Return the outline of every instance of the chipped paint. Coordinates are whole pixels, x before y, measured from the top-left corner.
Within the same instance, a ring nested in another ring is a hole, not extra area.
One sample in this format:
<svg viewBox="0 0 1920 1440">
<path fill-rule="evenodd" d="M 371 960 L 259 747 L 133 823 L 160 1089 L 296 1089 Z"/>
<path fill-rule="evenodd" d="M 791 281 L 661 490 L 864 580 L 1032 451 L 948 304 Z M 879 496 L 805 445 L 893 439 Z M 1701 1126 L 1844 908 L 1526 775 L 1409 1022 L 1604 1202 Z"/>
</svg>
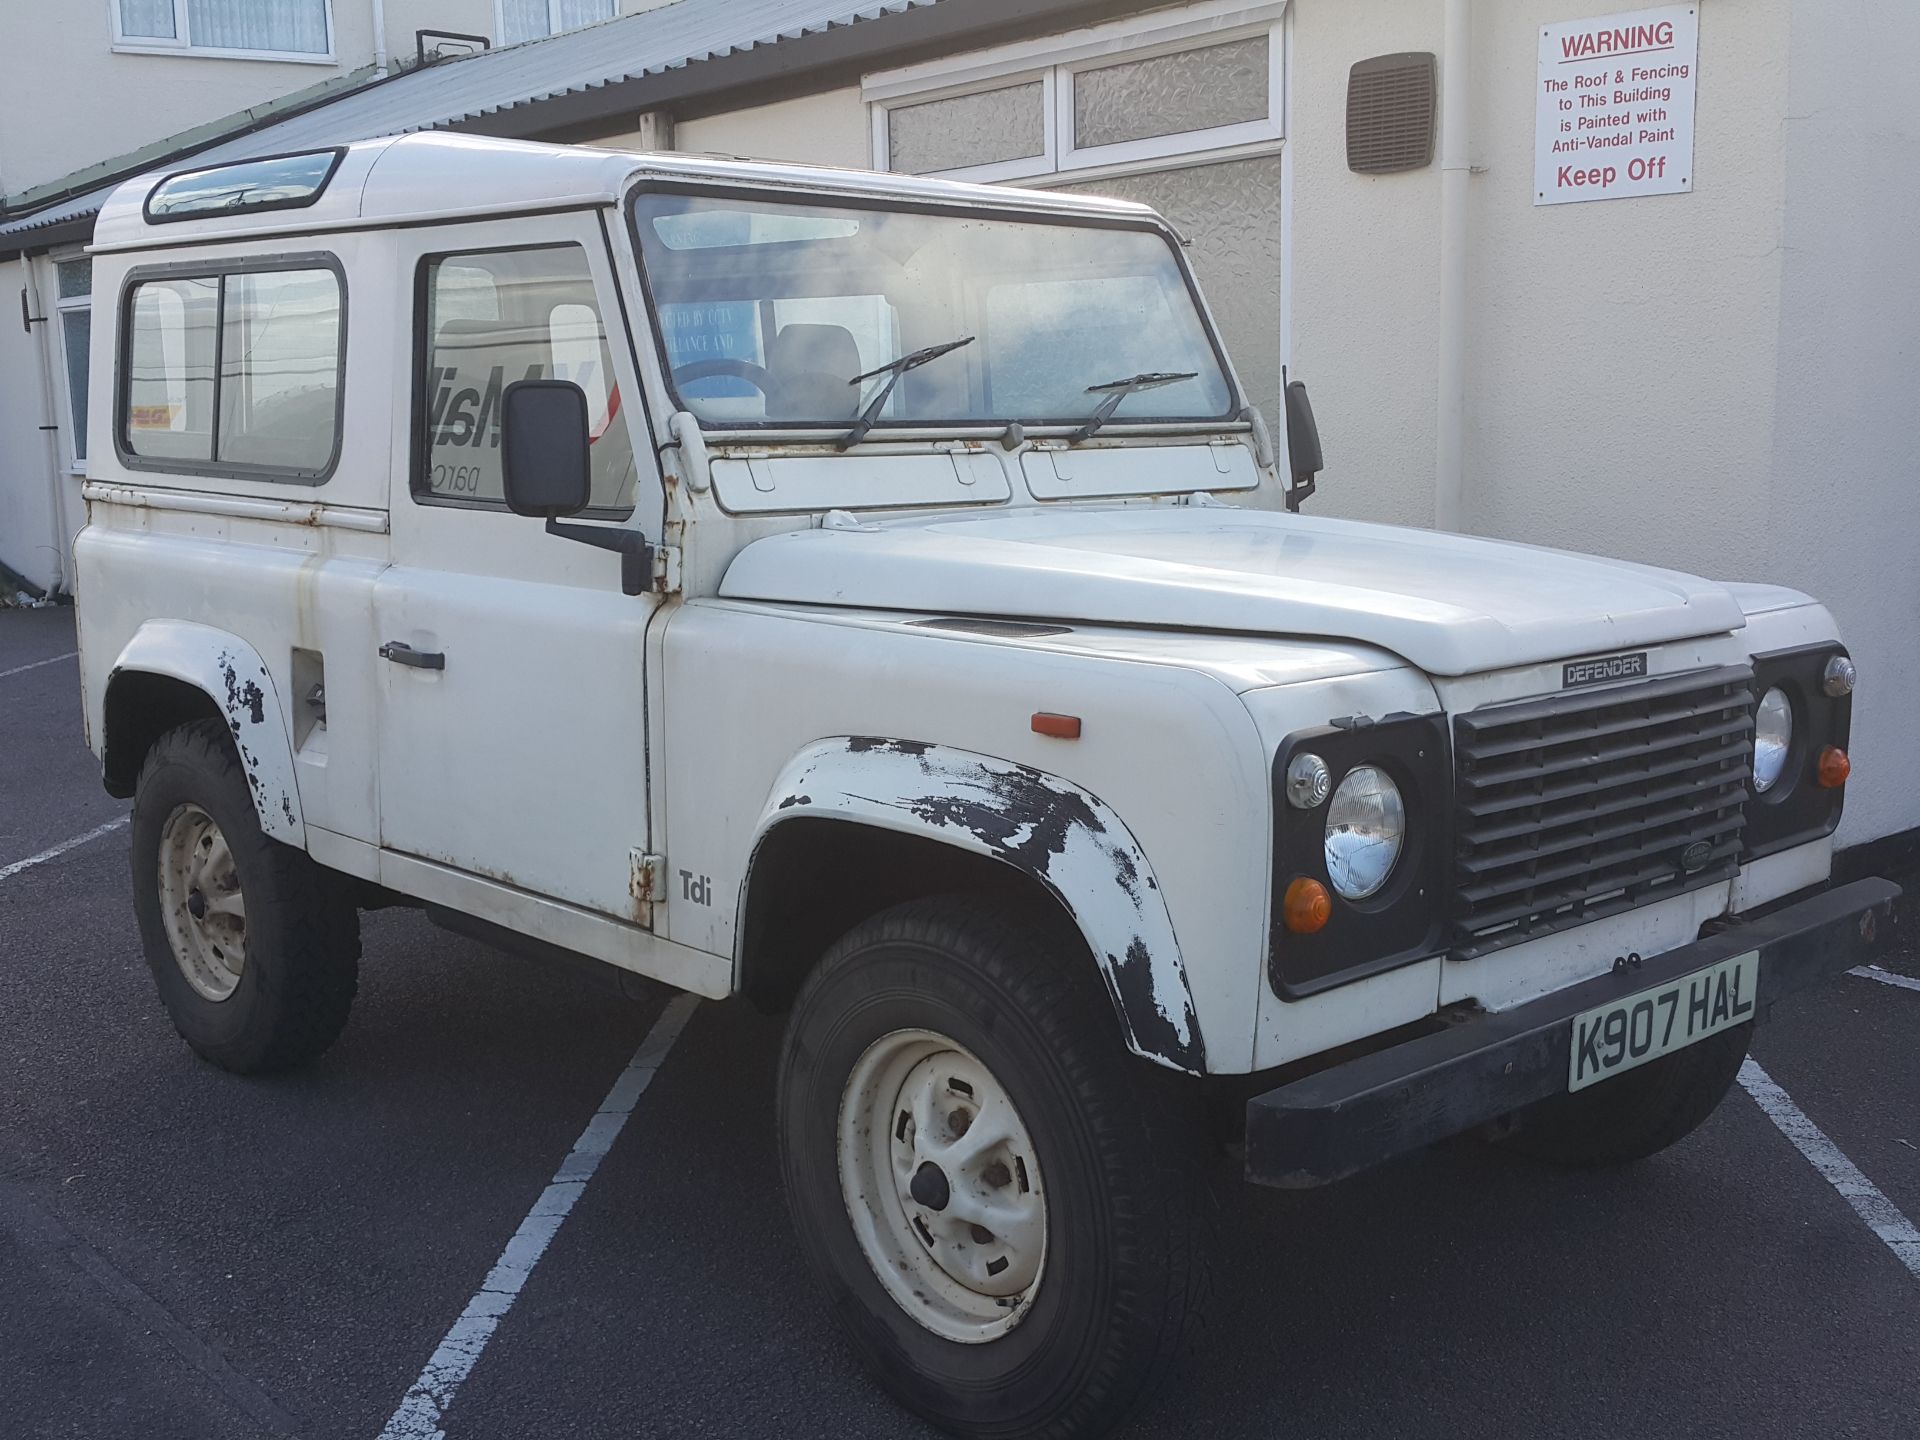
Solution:
<svg viewBox="0 0 1920 1440">
<path fill-rule="evenodd" d="M 788 767 L 761 819 L 760 838 L 772 825 L 801 813 L 846 818 L 920 834 L 995 858 L 1032 876 L 1060 900 L 1086 937 L 1134 1052 L 1172 1068 L 1198 1074 L 1205 1071 L 1205 1048 L 1177 941 L 1147 857 L 1117 815 L 1091 794 L 1057 776 L 1013 762 L 915 741 L 856 735 L 818 743 Z"/>
<path fill-rule="evenodd" d="M 212 627 L 183 621 L 157 620 L 144 624 L 114 662 L 112 677 L 141 672 L 173 678 L 203 691 L 220 711 L 232 735 L 264 833 L 290 844 L 304 846 L 305 834 L 292 755 L 291 738 L 274 680 L 259 654 L 242 639 Z M 114 687 L 109 684 L 107 704 L 113 704 Z"/>
</svg>

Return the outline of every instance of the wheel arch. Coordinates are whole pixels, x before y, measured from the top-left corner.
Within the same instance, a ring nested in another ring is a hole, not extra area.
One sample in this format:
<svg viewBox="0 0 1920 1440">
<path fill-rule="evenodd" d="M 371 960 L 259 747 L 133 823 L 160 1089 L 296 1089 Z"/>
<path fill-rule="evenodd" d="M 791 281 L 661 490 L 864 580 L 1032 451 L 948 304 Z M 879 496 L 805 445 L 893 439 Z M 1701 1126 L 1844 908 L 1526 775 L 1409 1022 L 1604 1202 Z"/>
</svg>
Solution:
<svg viewBox="0 0 1920 1440">
<path fill-rule="evenodd" d="M 1084 947 L 1106 985 L 1127 1049 L 1170 1069 L 1205 1074 L 1206 1054 L 1186 971 L 1160 888 L 1143 851 L 1117 814 L 1093 795 L 1068 780 L 1014 762 L 921 742 L 855 736 L 821 740 L 800 753 L 782 772 L 759 819 L 739 903 L 735 986 L 765 1007 L 788 1002 L 825 947 L 862 918 L 910 898 L 961 891 L 1022 897 Z"/>
<path fill-rule="evenodd" d="M 304 848 L 305 834 L 287 717 L 270 672 L 254 647 L 228 632 L 189 622 L 157 620 L 144 623 L 118 656 L 110 672 L 102 700 L 102 757 L 104 787 L 115 797 L 130 797 L 149 748 L 166 731 L 195 719 L 216 718 L 227 727 L 242 765 L 263 831 L 277 840 Z"/>
</svg>

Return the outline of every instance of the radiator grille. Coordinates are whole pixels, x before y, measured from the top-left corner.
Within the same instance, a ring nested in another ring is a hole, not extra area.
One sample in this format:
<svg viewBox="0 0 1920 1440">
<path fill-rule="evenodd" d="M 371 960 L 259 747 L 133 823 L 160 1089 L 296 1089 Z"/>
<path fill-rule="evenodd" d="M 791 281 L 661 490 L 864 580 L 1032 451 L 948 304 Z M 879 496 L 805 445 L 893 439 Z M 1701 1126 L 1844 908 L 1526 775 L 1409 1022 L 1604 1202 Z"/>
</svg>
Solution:
<svg viewBox="0 0 1920 1440">
<path fill-rule="evenodd" d="M 1456 811 L 1455 901 L 1452 954 L 1465 959 L 1725 879 L 1736 870 L 1752 759 L 1752 672 L 1738 666 L 1482 709 L 1455 717 Z"/>
</svg>

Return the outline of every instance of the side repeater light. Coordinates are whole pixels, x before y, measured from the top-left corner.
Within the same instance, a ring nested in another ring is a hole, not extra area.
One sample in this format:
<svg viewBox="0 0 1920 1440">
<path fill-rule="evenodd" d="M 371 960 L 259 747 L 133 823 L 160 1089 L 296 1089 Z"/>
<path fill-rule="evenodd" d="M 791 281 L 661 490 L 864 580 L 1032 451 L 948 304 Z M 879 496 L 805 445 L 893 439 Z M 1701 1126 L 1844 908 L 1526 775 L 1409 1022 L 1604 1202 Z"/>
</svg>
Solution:
<svg viewBox="0 0 1920 1440">
<path fill-rule="evenodd" d="M 1080 739 L 1082 724 L 1080 717 L 1049 712 L 1036 712 L 1031 717 L 1031 728 L 1034 733 L 1053 738 L 1072 740 Z"/>
</svg>

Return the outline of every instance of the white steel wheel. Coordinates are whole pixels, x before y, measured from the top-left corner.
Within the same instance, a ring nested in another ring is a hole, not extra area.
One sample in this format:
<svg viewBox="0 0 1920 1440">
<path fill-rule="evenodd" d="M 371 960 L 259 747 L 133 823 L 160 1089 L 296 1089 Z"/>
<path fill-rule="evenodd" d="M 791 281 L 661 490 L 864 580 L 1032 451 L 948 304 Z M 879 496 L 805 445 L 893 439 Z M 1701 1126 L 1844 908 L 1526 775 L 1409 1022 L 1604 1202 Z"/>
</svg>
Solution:
<svg viewBox="0 0 1920 1440">
<path fill-rule="evenodd" d="M 163 824 L 159 847 L 157 876 L 161 916 L 173 957 L 194 992 L 213 1003 L 227 1000 L 238 988 L 246 965 L 247 939 L 245 905 L 231 848 L 219 827 L 205 810 L 189 802 L 176 806 Z"/>
<path fill-rule="evenodd" d="M 889 1032 L 868 1046 L 848 1076 L 839 1107 L 837 1146 L 840 1187 L 858 1244 L 883 1287 L 909 1316 L 935 1334 L 957 1343 L 982 1345 L 1018 1326 L 1041 1282 L 1047 1252 L 1047 1210 L 1038 1153 L 1012 1099 L 984 1064 L 954 1041 L 929 1030 L 909 1029 Z"/>
</svg>

